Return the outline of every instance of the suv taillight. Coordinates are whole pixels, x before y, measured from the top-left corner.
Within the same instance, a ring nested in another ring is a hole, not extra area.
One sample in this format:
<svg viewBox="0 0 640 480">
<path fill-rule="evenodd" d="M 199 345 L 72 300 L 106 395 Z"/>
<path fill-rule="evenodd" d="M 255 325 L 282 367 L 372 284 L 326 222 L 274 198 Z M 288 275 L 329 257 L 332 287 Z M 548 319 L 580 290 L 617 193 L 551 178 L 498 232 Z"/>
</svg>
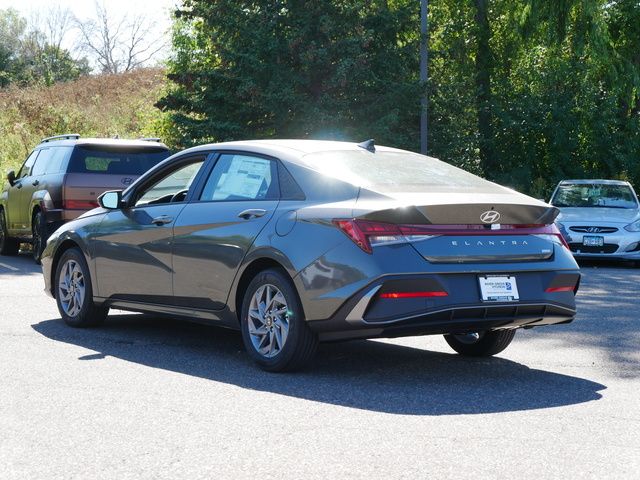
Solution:
<svg viewBox="0 0 640 480">
<path fill-rule="evenodd" d="M 65 200 L 63 203 L 63 209 L 76 209 L 89 210 L 98 207 L 99 205 L 97 201 L 75 200 Z"/>
</svg>

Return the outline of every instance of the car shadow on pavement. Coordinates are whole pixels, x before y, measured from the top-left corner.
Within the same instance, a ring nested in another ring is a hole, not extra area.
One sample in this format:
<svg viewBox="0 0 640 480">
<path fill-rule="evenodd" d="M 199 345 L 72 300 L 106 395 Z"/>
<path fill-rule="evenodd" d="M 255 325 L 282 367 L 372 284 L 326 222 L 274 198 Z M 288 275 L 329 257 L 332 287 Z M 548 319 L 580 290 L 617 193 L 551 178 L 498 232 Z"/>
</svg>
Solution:
<svg viewBox="0 0 640 480">
<path fill-rule="evenodd" d="M 19 276 L 42 275 L 42 267 L 34 261 L 30 251 L 21 251 L 20 255 L 12 256 L 0 256 L 0 276 L 5 276 L 12 275 Z"/>
<path fill-rule="evenodd" d="M 60 319 L 47 320 L 33 325 L 34 329 L 47 338 L 85 348 L 95 352 L 80 356 L 79 361 L 99 361 L 108 356 L 148 366 L 235 385 L 243 388 L 280 394 L 330 404 L 387 413 L 411 415 L 444 415 L 489 413 L 528 410 L 571 405 L 600 399 L 605 386 L 585 379 L 531 368 L 502 358 L 474 359 L 374 341 L 360 341 L 321 345 L 315 361 L 306 371 L 287 374 L 274 374 L 261 371 L 250 360 L 244 351 L 240 334 L 233 331 L 147 315 L 126 315 L 110 315 L 103 327 L 85 330 L 68 328 Z"/>
</svg>

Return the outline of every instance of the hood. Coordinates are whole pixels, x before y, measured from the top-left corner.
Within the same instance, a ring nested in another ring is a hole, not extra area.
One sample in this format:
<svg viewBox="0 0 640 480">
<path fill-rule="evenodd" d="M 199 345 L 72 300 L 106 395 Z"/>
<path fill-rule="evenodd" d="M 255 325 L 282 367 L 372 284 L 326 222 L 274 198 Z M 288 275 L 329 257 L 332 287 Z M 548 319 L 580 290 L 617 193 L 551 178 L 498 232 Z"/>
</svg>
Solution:
<svg viewBox="0 0 640 480">
<path fill-rule="evenodd" d="M 628 224 L 633 222 L 640 217 L 640 211 L 636 209 L 608 208 L 590 207 L 562 207 L 556 221 L 561 222 L 577 222 L 591 225 L 595 223 L 615 223 Z"/>
</svg>

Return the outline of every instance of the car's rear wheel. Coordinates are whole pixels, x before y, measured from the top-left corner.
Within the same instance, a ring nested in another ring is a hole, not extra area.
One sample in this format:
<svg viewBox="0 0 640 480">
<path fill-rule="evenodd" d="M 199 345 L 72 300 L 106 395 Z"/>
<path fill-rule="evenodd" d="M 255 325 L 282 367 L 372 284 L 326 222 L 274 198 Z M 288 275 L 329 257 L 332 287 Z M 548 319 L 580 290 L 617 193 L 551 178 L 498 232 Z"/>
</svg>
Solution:
<svg viewBox="0 0 640 480">
<path fill-rule="evenodd" d="M 48 238 L 45 215 L 39 211 L 33 216 L 32 225 L 32 254 L 35 262 L 39 264 Z"/>
<path fill-rule="evenodd" d="M 82 252 L 76 248 L 72 248 L 64 252 L 57 265 L 54 284 L 57 304 L 60 313 L 65 323 L 73 327 L 86 327 L 99 325 L 103 323 L 108 313 L 108 308 L 94 304 L 92 286 L 88 267 Z"/>
<path fill-rule="evenodd" d="M 465 356 L 491 356 L 499 353 L 506 349 L 513 339 L 515 335 L 515 329 L 508 330 L 488 331 L 463 334 L 450 334 L 444 336 L 450 347 L 458 353 Z"/>
<path fill-rule="evenodd" d="M 248 286 L 245 293 L 241 313 L 241 328 L 245 348 L 254 361 L 264 370 L 276 372 L 297 370 L 306 365 L 314 356 L 318 342 L 317 336 L 308 327 L 298 295 L 292 282 L 285 274 L 274 268 L 259 273 Z"/>
<path fill-rule="evenodd" d="M 0 255 L 6 255 L 4 256 L 14 255 L 18 254 L 20 244 L 18 240 L 14 238 L 9 237 L 7 230 L 7 226 L 6 221 L 4 210 L 0 210 Z"/>
</svg>

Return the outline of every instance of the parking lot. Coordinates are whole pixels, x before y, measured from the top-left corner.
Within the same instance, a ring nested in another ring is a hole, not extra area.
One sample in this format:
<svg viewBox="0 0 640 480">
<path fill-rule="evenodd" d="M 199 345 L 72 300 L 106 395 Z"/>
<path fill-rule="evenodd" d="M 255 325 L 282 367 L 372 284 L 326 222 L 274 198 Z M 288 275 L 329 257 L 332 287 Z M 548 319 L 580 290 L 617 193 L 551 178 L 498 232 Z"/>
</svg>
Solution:
<svg viewBox="0 0 640 480">
<path fill-rule="evenodd" d="M 72 330 L 61 322 L 54 301 L 44 295 L 40 270 L 28 256 L 0 258 L 0 477 L 4 479 L 47 478 L 383 478 L 639 478 L 640 464 L 640 270 L 624 264 L 584 264 L 578 316 L 572 324 L 519 332 L 513 344 L 496 358 L 475 360 L 455 356 L 440 336 L 322 345 L 312 368 L 297 374 L 268 374 L 257 369 L 244 354 L 239 333 L 148 316 L 112 312 L 105 326 L 91 330 Z"/>
</svg>

